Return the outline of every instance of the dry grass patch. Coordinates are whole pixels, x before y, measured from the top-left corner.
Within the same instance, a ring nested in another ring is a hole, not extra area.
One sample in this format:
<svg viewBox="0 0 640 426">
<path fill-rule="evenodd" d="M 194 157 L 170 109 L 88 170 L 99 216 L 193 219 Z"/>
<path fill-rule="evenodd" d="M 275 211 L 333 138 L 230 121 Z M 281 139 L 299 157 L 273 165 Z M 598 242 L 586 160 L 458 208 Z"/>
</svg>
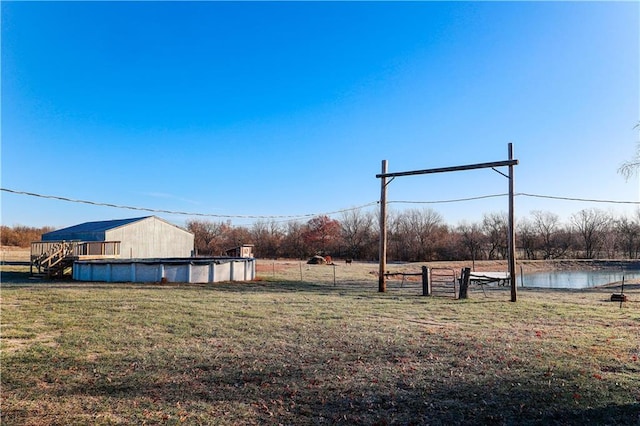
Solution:
<svg viewBox="0 0 640 426">
<path fill-rule="evenodd" d="M 611 290 L 560 291 L 521 290 L 518 303 L 509 302 L 508 289 L 495 288 L 485 294 L 476 290 L 469 301 L 420 297 L 417 286 L 391 286 L 388 294 L 377 294 L 377 280 L 359 277 L 333 285 L 331 274 L 326 281 L 301 282 L 268 276 L 261 282 L 206 285 L 153 285 L 78 283 L 29 283 L 4 285 L 2 292 L 2 332 L 24 339 L 25 345 L 7 352 L 8 343 L 2 338 L 2 424 L 453 424 L 470 423 L 509 424 L 637 424 L 640 420 L 640 330 L 639 289 L 632 289 L 623 308 L 606 300 Z M 37 336 L 52 336 L 55 346 L 40 341 Z M 292 264 L 293 274 L 299 273 L 299 264 Z"/>
<path fill-rule="evenodd" d="M 10 246 L 0 246 L 0 261 L 5 262 L 30 262 L 30 248 L 25 248 Z"/>
</svg>

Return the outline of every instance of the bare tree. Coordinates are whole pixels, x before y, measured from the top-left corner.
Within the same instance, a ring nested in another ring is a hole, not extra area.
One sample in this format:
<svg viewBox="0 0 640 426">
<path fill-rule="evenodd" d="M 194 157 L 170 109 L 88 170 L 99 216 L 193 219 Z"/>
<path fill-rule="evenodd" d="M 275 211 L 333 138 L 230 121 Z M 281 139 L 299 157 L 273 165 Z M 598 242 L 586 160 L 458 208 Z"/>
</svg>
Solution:
<svg viewBox="0 0 640 426">
<path fill-rule="evenodd" d="M 619 236 L 615 228 L 615 222 L 611 217 L 606 226 L 602 231 L 602 235 L 601 239 L 602 243 L 601 248 L 605 254 L 608 259 L 613 259 L 617 258 L 621 246 L 621 242 Z"/>
<path fill-rule="evenodd" d="M 517 225 L 518 239 L 525 257 L 530 260 L 536 260 L 536 249 L 539 245 L 539 239 L 532 222 L 526 218 L 519 220 Z"/>
<path fill-rule="evenodd" d="M 499 257 L 505 260 L 507 251 L 508 231 L 508 218 L 506 213 L 502 212 L 503 213 L 491 213 L 483 215 L 482 225 L 482 229 L 485 235 L 489 247 L 488 256 L 489 259 L 495 259 Z"/>
<path fill-rule="evenodd" d="M 409 260 L 420 261 L 431 260 L 435 251 L 437 232 L 443 225 L 443 220 L 441 215 L 434 210 L 428 208 L 423 210 L 413 209 L 408 210 L 401 214 L 401 226 L 405 234 L 405 238 L 409 251 Z"/>
<path fill-rule="evenodd" d="M 354 259 L 359 259 L 368 246 L 372 243 L 374 235 L 373 234 L 375 218 L 373 214 L 356 209 L 344 212 L 340 223 L 341 227 L 341 236 L 343 241 L 346 246 L 346 252 L 348 257 Z"/>
<path fill-rule="evenodd" d="M 249 229 L 243 226 L 232 226 L 229 222 L 228 226 L 223 229 L 223 234 L 221 240 L 222 252 L 223 254 L 228 250 L 239 246 L 243 244 L 249 244 L 253 242 L 253 238 Z"/>
<path fill-rule="evenodd" d="M 558 215 L 547 211 L 541 211 L 537 210 L 532 212 L 533 218 L 533 226 L 536 233 L 538 234 L 540 242 L 540 248 L 542 251 L 543 259 L 551 259 L 560 257 L 565 253 L 567 248 L 560 243 L 560 237 L 561 227 L 560 220 Z"/>
<path fill-rule="evenodd" d="M 395 258 L 399 260 L 412 261 L 421 261 L 430 260 L 436 257 L 440 243 L 439 239 L 447 230 L 441 215 L 433 209 L 411 209 L 392 216 L 388 222 L 390 223 L 390 233 L 389 240 L 395 249 Z"/>
<path fill-rule="evenodd" d="M 611 220 L 608 214 L 598 209 L 584 209 L 571 216 L 571 221 L 582 241 L 585 257 L 590 259 L 594 257 L 600 249 L 603 241 L 603 234 Z"/>
<path fill-rule="evenodd" d="M 640 142 L 638 142 L 636 146 L 636 151 L 633 159 L 625 162 L 619 167 L 618 172 L 623 175 L 626 180 L 630 179 L 633 176 L 637 173 L 640 166 Z M 640 129 L 640 121 L 634 127 L 634 129 Z"/>
<path fill-rule="evenodd" d="M 194 234 L 194 243 L 197 254 L 202 255 L 220 255 L 225 248 L 226 243 L 224 240 L 225 233 L 230 226 L 230 223 L 220 222 L 215 222 L 195 220 L 191 220 L 187 222 L 187 229 Z"/>
<path fill-rule="evenodd" d="M 471 259 L 473 261 L 481 259 L 481 250 L 486 238 L 482 232 L 480 224 L 474 223 L 471 224 L 463 222 L 457 226 L 457 232 L 460 233 L 461 238 L 461 242 L 466 253 Z"/>
<path fill-rule="evenodd" d="M 620 217 L 615 223 L 615 230 L 619 240 L 621 249 L 629 259 L 633 259 L 637 258 L 640 252 L 640 209 L 636 214 L 635 219 L 630 219 L 624 216 Z"/>
<path fill-rule="evenodd" d="M 438 244 L 436 248 L 436 255 L 438 260 L 451 260 L 464 259 L 465 257 L 461 248 L 462 247 L 460 234 L 455 229 L 448 226 L 442 226 L 438 232 L 437 239 Z"/>
<path fill-rule="evenodd" d="M 407 234 L 403 220 L 400 214 L 394 211 L 389 211 L 387 214 L 387 232 L 388 246 L 387 253 L 390 259 L 401 260 L 405 260 L 409 258 L 409 251 L 408 246 L 406 243 Z"/>
<path fill-rule="evenodd" d="M 309 251 L 305 245 L 304 238 L 304 225 L 297 221 L 290 222 L 287 222 L 285 234 L 282 243 L 282 255 L 289 258 L 296 258 L 301 259 L 305 257 L 309 254 Z"/>
<path fill-rule="evenodd" d="M 257 221 L 252 226 L 251 232 L 253 241 L 255 245 L 256 251 L 255 255 L 258 257 L 273 258 L 277 258 L 281 250 L 281 246 L 285 233 L 280 224 L 272 220 L 273 221 Z"/>
</svg>

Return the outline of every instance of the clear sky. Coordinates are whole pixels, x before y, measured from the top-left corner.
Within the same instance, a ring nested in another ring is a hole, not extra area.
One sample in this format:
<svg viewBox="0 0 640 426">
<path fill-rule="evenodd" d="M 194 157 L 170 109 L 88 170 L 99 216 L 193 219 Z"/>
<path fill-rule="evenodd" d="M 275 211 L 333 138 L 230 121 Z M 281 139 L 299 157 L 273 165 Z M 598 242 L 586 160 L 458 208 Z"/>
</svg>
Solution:
<svg viewBox="0 0 640 426">
<path fill-rule="evenodd" d="M 638 2 L 30 2 L 2 2 L 1 188 L 103 203 L 226 216 L 281 216 L 328 213 L 376 202 L 380 197 L 381 160 L 394 172 L 507 160 L 509 142 L 514 144 L 516 192 L 574 198 L 640 202 L 639 179 L 626 180 L 616 171 L 621 163 L 632 158 L 640 136 L 634 127 L 640 119 L 640 6 Z M 388 186 L 389 201 L 437 201 L 507 193 L 508 179 L 489 169 L 397 178 Z M 63 227 L 87 221 L 143 216 L 151 213 L 45 199 L 2 191 L 2 224 Z M 506 196 L 461 203 L 433 204 L 391 204 L 390 210 L 429 207 L 441 213 L 449 224 L 479 220 L 483 214 L 508 210 Z M 631 214 L 637 205 L 589 203 L 517 196 L 515 218 L 527 216 L 533 210 L 549 210 L 564 218 L 586 207 Z M 195 217 L 160 213 L 161 217 L 180 225 Z M 255 219 L 229 218 L 236 225 L 250 225 Z M 227 217 L 199 217 L 226 221 Z"/>
</svg>

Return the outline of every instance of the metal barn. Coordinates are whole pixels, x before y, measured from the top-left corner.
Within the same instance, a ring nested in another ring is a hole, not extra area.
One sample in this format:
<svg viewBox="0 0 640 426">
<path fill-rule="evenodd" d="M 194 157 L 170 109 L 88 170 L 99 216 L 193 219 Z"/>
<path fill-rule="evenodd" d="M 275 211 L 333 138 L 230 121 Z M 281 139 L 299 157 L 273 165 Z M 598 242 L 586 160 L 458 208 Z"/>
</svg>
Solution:
<svg viewBox="0 0 640 426">
<path fill-rule="evenodd" d="M 155 216 L 149 216 L 136 218 L 93 222 L 89 222 L 50 232 L 42 236 L 42 241 L 72 241 L 95 242 L 120 241 L 120 258 L 151 258 L 184 257 L 192 256 L 194 248 L 194 237 L 192 233 Z"/>
<path fill-rule="evenodd" d="M 41 242 L 33 242 L 31 248 L 31 263 L 40 270 L 44 268 L 47 275 L 62 275 L 65 268 L 69 268 L 77 260 L 114 258 L 127 259 L 142 259 L 188 257 L 193 256 L 194 244 L 194 234 L 155 216 L 83 223 L 77 225 L 43 234 Z"/>
</svg>

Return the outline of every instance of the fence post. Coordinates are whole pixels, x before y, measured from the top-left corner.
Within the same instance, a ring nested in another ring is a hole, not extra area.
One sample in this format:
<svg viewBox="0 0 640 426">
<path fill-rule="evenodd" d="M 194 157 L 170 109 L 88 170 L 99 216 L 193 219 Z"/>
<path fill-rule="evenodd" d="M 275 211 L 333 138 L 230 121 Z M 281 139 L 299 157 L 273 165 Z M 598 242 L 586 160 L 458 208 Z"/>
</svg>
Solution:
<svg viewBox="0 0 640 426">
<path fill-rule="evenodd" d="M 332 262 L 333 270 L 333 281 L 335 287 L 336 285 L 336 267 L 335 263 Z"/>
<path fill-rule="evenodd" d="M 466 267 L 462 271 L 460 285 L 459 295 L 459 299 L 467 299 L 468 297 L 468 289 L 470 280 L 471 268 Z"/>
<path fill-rule="evenodd" d="M 428 267 L 424 266 L 422 266 L 422 295 L 425 296 L 431 296 L 432 294 L 431 282 L 430 275 L 430 271 Z"/>
</svg>

